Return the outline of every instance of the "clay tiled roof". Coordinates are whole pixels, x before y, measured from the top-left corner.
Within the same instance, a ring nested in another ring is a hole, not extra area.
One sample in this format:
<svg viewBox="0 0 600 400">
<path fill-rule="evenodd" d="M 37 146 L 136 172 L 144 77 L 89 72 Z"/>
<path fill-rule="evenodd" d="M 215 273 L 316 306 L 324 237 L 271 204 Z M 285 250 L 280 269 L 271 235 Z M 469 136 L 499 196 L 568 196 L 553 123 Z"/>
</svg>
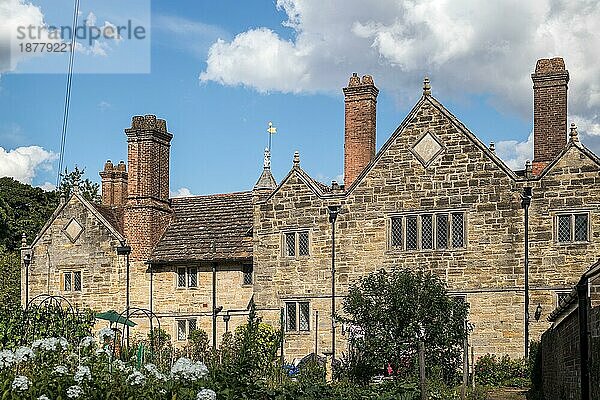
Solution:
<svg viewBox="0 0 600 400">
<path fill-rule="evenodd" d="M 93 207 L 97 210 L 116 231 L 123 235 L 124 233 L 123 225 L 124 211 L 124 207 L 113 207 L 92 203 Z"/>
<path fill-rule="evenodd" d="M 186 261 L 237 260 L 252 258 L 252 192 L 241 192 L 236 193 L 178 198 L 172 198 L 172 205 L 174 216 L 164 235 L 155 248 L 151 257 L 151 262 L 160 263 Z"/>
</svg>

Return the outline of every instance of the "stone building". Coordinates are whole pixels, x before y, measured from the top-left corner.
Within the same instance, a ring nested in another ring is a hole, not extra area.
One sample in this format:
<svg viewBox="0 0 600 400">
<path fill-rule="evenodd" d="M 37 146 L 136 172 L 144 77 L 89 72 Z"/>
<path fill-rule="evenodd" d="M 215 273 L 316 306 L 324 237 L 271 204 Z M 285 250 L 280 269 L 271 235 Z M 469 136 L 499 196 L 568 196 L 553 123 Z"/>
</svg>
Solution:
<svg viewBox="0 0 600 400">
<path fill-rule="evenodd" d="M 576 126 L 572 125 L 567 140 L 567 89 L 569 75 L 561 58 L 539 60 L 532 75 L 534 98 L 534 159 L 521 170 L 513 171 L 495 154 L 493 145 L 486 146 L 433 96 L 428 78 L 424 82 L 422 96 L 379 151 L 375 153 L 377 89 L 371 76 L 352 76 L 345 91 L 344 184 L 323 185 L 301 169 L 300 156 L 295 153 L 291 170 L 278 186 L 270 172 L 270 156 L 266 151 L 263 172 L 251 192 L 169 199 L 168 175 L 170 134 L 164 121 L 151 116 L 135 117 L 126 132 L 128 140 L 128 167 L 107 163 L 102 174 L 103 206 L 91 205 L 76 194 L 62 205 L 44 230 L 24 252 L 33 254 L 30 269 L 30 293 L 58 292 L 90 307 L 123 309 L 123 256 L 116 256 L 116 247 L 126 243 L 131 246 L 131 305 L 152 309 L 176 339 L 184 339 L 191 328 L 201 327 L 211 334 L 214 307 L 223 307 L 216 318 L 217 336 L 243 321 L 249 301 L 253 301 L 265 321 L 279 327 L 282 313 L 286 332 L 284 352 L 287 359 L 331 350 L 332 234 L 328 206 L 341 206 L 336 222 L 336 257 L 335 302 L 338 310 L 351 282 L 377 269 L 397 266 L 431 271 L 445 279 L 452 294 L 464 298 L 470 305 L 469 319 L 474 325 L 471 341 L 478 356 L 487 352 L 522 357 L 524 344 L 524 282 L 525 234 L 522 196 L 531 190 L 529 213 L 530 338 L 535 339 L 549 326 L 546 317 L 564 293 L 568 293 L 579 277 L 600 255 L 599 239 L 600 159 L 579 142 Z M 81 268 L 79 292 L 65 289 L 69 274 L 77 272 Z M 336 326 L 337 355 L 344 351 L 345 331 Z M 532 317 L 539 304 L 540 320 Z"/>
</svg>

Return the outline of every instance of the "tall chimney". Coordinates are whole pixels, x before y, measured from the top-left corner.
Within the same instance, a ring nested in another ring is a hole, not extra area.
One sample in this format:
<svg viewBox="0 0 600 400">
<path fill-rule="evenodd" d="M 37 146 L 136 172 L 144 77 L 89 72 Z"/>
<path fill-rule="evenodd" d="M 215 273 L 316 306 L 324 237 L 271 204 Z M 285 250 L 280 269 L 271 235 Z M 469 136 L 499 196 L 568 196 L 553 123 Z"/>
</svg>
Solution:
<svg viewBox="0 0 600 400">
<path fill-rule="evenodd" d="M 535 72 L 532 76 L 534 93 L 534 149 L 533 172 L 537 176 L 563 149 L 567 142 L 567 94 L 569 75 L 562 58 L 554 58 L 550 59 L 541 59 L 537 61 Z"/>
<path fill-rule="evenodd" d="M 116 207 L 124 206 L 127 200 L 128 192 L 128 175 L 124 161 L 122 161 L 116 166 L 108 159 L 104 166 L 104 170 L 99 173 L 102 180 L 102 204 L 107 206 Z"/>
<path fill-rule="evenodd" d="M 171 210 L 169 198 L 169 170 L 170 142 L 173 135 L 167 131 L 166 120 L 158 119 L 153 115 L 133 116 L 131 128 L 125 130 L 128 139 L 128 163 L 129 167 L 128 198 L 126 203 L 124 229 L 128 243 L 132 248 L 132 260 L 145 260 L 149 258 L 152 250 L 164 232 L 171 216 Z"/>
<path fill-rule="evenodd" d="M 379 91 L 375 86 L 372 77 L 368 75 L 363 76 L 362 81 L 354 72 L 349 81 L 348 87 L 343 88 L 345 99 L 345 131 L 344 154 L 344 184 L 348 188 L 368 164 L 375 155 L 376 141 L 376 104 Z"/>
</svg>

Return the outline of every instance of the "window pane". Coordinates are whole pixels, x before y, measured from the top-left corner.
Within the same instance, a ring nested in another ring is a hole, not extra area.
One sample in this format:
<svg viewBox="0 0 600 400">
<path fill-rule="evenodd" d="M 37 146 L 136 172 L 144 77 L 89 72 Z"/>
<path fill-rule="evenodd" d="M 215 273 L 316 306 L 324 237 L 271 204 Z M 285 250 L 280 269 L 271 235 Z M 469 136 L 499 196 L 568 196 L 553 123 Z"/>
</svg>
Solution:
<svg viewBox="0 0 600 400">
<path fill-rule="evenodd" d="M 177 340 L 181 341 L 186 340 L 186 321 L 184 320 L 178 320 L 177 323 Z"/>
<path fill-rule="evenodd" d="M 433 249 L 433 215 L 421 215 L 421 248 L 424 249 Z"/>
<path fill-rule="evenodd" d="M 197 269 L 198 268 L 194 267 L 188 269 L 188 287 L 192 287 L 194 288 L 198 286 L 198 274 Z"/>
<path fill-rule="evenodd" d="M 588 241 L 588 214 L 575 214 L 574 231 L 574 237 L 575 241 Z"/>
<path fill-rule="evenodd" d="M 309 255 L 309 236 L 308 231 L 298 232 L 299 250 L 299 255 L 301 256 L 305 256 Z"/>
<path fill-rule="evenodd" d="M 455 248 L 459 248 L 464 247 L 464 217 L 462 213 L 452 213 L 452 246 Z"/>
<path fill-rule="evenodd" d="M 253 276 L 253 266 L 251 265 L 244 265 L 243 268 L 243 284 L 246 285 L 251 285 L 253 282 L 252 278 Z"/>
<path fill-rule="evenodd" d="M 73 290 L 76 291 L 81 291 L 82 289 L 82 285 L 81 272 L 79 271 L 77 271 L 73 273 L 74 280 L 73 278 Z"/>
<path fill-rule="evenodd" d="M 396 218 L 392 218 L 391 221 L 391 246 L 394 247 L 398 247 L 402 248 L 402 220 L 401 216 Z"/>
<path fill-rule="evenodd" d="M 294 302 L 289 302 L 291 303 L 286 303 L 286 315 L 287 319 L 286 324 L 286 329 L 289 331 L 294 331 L 297 329 L 296 320 L 296 303 Z"/>
<path fill-rule="evenodd" d="M 299 330 L 302 331 L 308 331 L 309 329 L 310 312 L 309 311 L 309 303 L 307 302 L 300 302 L 299 304 L 298 302 L 299 308 Z"/>
<path fill-rule="evenodd" d="M 558 242 L 567 242 L 571 241 L 571 215 L 558 215 L 558 227 L 557 231 L 558 235 Z"/>
<path fill-rule="evenodd" d="M 64 275 L 64 290 L 67 291 L 71 291 L 72 289 L 72 273 L 70 272 L 65 272 Z"/>
<path fill-rule="evenodd" d="M 448 246 L 448 214 L 436 214 L 436 247 L 439 249 L 446 249 Z"/>
<path fill-rule="evenodd" d="M 188 334 L 196 330 L 197 328 L 197 320 L 195 319 L 189 319 L 188 322 Z"/>
<path fill-rule="evenodd" d="M 286 253 L 284 253 L 288 256 L 295 256 L 295 233 L 286 233 L 285 236 Z"/>
<path fill-rule="evenodd" d="M 177 286 L 180 287 L 185 287 L 186 285 L 186 273 L 185 268 L 178 268 L 177 272 L 178 276 L 177 281 Z"/>
<path fill-rule="evenodd" d="M 557 292 L 557 306 L 560 305 L 560 302 L 567 298 L 569 296 L 570 292 Z"/>
<path fill-rule="evenodd" d="M 406 250 L 417 250 L 417 216 L 407 216 L 406 219 Z"/>
</svg>

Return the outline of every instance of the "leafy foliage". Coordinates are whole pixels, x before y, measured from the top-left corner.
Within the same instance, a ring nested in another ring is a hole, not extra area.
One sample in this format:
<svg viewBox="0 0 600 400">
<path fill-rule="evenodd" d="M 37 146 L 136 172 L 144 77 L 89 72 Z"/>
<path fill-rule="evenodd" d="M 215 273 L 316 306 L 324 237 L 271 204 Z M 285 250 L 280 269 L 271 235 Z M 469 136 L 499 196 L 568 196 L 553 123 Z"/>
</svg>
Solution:
<svg viewBox="0 0 600 400">
<path fill-rule="evenodd" d="M 80 170 L 77 165 L 76 165 L 70 173 L 65 167 L 65 171 L 62 175 L 61 183 L 58 189 L 59 193 L 64 197 L 68 199 L 72 193 L 73 187 L 78 186 L 80 194 L 87 200 L 96 203 L 100 203 L 101 201 L 100 188 L 98 183 L 93 182 L 88 179 L 83 179 L 85 172 L 85 168 Z"/>
<path fill-rule="evenodd" d="M 483 385 L 498 386 L 524 387 L 529 385 L 530 381 L 530 367 L 526 360 L 522 359 L 511 359 L 507 354 L 500 358 L 492 354 L 488 354 L 478 359 L 475 365 L 475 375 L 478 383 Z"/>
<path fill-rule="evenodd" d="M 418 341 L 423 340 L 426 350 L 426 364 L 429 369 L 436 366 L 442 369 L 444 379 L 449 383 L 453 380 L 460 365 L 462 345 L 465 333 L 464 322 L 467 316 L 468 306 L 465 302 L 454 299 L 449 296 L 444 282 L 430 273 L 400 269 L 390 271 L 382 270 L 372 273 L 350 287 L 349 292 L 343 303 L 343 310 L 347 317 L 338 317 L 339 320 L 353 327 L 354 333 L 350 335 L 351 349 L 344 363 L 345 372 L 350 379 L 364 381 L 389 366 L 395 375 L 409 375 L 415 371 Z"/>
</svg>

